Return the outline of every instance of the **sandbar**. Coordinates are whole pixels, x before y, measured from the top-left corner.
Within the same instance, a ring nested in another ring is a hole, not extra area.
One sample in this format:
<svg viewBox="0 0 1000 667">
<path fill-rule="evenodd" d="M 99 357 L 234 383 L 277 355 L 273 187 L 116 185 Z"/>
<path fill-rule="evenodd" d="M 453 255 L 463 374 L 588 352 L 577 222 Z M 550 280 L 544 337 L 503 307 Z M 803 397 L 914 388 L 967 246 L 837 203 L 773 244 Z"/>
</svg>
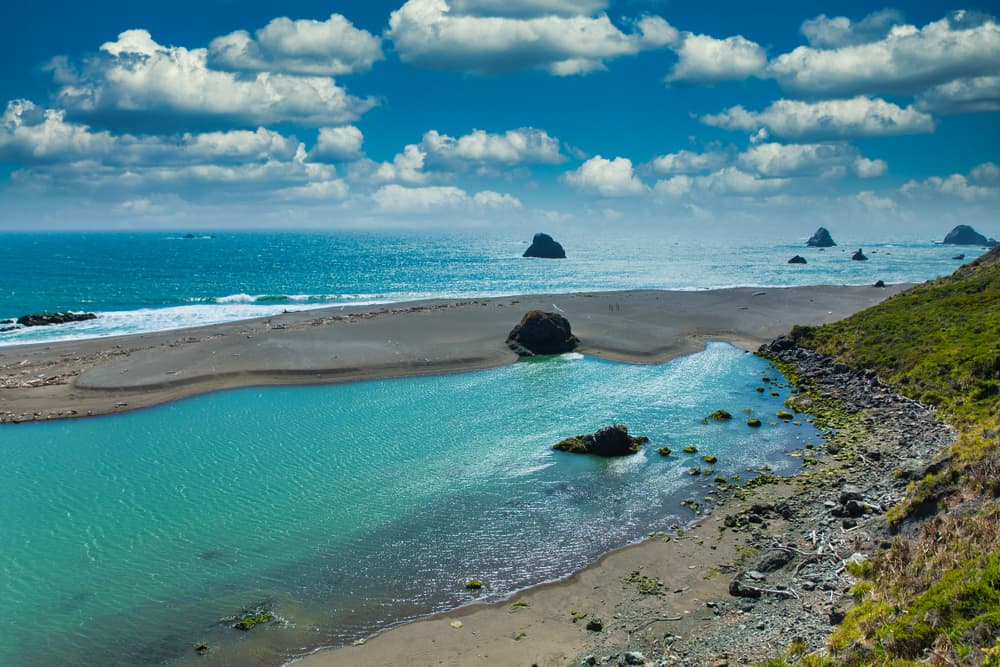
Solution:
<svg viewBox="0 0 1000 667">
<path fill-rule="evenodd" d="M 631 363 L 657 363 L 700 350 L 707 339 L 723 339 L 750 350 L 797 325 L 834 321 L 871 306 L 904 289 L 904 284 L 884 288 L 827 286 L 676 291 L 653 290 L 532 295 L 458 300 L 431 300 L 372 306 L 338 307 L 287 312 L 278 316 L 146 334 L 0 347 L 0 423 L 35 421 L 112 414 L 151 406 L 202 393 L 240 387 L 281 384 L 311 384 L 457 372 L 496 367 L 516 362 L 517 356 L 504 345 L 508 332 L 532 308 L 563 313 L 570 321 L 584 354 Z"/>
</svg>

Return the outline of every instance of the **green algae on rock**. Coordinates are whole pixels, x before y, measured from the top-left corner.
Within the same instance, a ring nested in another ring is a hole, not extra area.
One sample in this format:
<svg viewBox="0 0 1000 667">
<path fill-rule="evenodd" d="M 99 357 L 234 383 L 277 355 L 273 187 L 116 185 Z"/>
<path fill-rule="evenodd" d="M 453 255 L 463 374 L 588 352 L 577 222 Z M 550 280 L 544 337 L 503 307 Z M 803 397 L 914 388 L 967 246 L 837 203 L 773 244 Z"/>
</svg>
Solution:
<svg viewBox="0 0 1000 667">
<path fill-rule="evenodd" d="M 614 424 L 603 428 L 590 435 L 583 435 L 567 438 L 554 445 L 553 449 L 572 453 L 593 454 L 608 457 L 625 456 L 637 453 L 648 440 L 645 436 L 630 436 L 627 427 L 620 424 Z"/>
</svg>

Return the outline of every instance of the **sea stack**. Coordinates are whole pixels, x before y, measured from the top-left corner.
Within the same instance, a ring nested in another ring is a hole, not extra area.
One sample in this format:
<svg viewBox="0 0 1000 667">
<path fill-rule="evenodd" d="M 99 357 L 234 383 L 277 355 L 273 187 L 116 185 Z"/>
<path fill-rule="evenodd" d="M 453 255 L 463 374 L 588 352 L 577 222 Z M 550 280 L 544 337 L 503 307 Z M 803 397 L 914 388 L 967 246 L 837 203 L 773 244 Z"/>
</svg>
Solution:
<svg viewBox="0 0 1000 667">
<path fill-rule="evenodd" d="M 858 261 L 864 261 L 868 260 L 868 257 L 864 255 L 860 247 L 852 256 L 851 260 Z"/>
<path fill-rule="evenodd" d="M 997 244 L 995 240 L 987 238 L 968 225 L 958 225 L 947 234 L 943 241 L 944 244 L 965 245 L 993 246 Z"/>
<path fill-rule="evenodd" d="M 538 233 L 534 235 L 532 243 L 524 253 L 522 257 L 550 258 L 555 259 L 567 257 L 563 247 L 550 236 L 544 233 Z"/>
<path fill-rule="evenodd" d="M 832 247 L 837 245 L 833 240 L 828 230 L 824 227 L 821 227 L 807 240 L 806 245 L 810 247 L 820 247 L 818 248 Z"/>
<path fill-rule="evenodd" d="M 521 321 L 511 330 L 506 341 L 507 345 L 521 356 L 526 356 L 560 354 L 573 351 L 580 341 L 572 334 L 570 324 L 566 318 L 556 313 L 533 310 L 525 314 Z"/>
</svg>

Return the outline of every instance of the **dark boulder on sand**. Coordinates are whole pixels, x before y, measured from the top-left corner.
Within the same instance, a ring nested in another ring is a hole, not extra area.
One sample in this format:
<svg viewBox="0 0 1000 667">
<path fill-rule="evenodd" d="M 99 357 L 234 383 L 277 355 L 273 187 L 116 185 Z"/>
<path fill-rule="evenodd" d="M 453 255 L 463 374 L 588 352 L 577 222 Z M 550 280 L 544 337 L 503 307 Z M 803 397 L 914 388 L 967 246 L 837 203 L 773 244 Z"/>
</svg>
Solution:
<svg viewBox="0 0 1000 667">
<path fill-rule="evenodd" d="M 868 260 L 868 257 L 864 255 L 860 247 L 852 256 L 851 260 L 858 261 L 864 261 Z"/>
<path fill-rule="evenodd" d="M 521 321 L 511 330 L 506 341 L 507 345 L 521 356 L 560 354 L 573 351 L 580 341 L 572 334 L 570 324 L 566 318 L 556 313 L 545 312 L 538 310 L 532 310 L 525 314 Z"/>
<path fill-rule="evenodd" d="M 87 320 L 96 319 L 96 314 L 92 313 L 75 313 L 67 311 L 66 312 L 46 313 L 39 313 L 24 315 L 16 320 L 17 324 L 25 327 L 44 326 L 55 325 Z"/>
<path fill-rule="evenodd" d="M 550 236 L 544 233 L 537 233 L 534 236 L 531 244 L 523 254 L 523 257 L 548 258 L 566 258 L 564 248 Z"/>
<path fill-rule="evenodd" d="M 806 245 L 810 247 L 816 247 L 823 248 L 836 246 L 828 230 L 823 227 L 821 227 L 807 240 Z"/>
<path fill-rule="evenodd" d="M 995 246 L 998 243 L 992 239 L 988 239 L 968 225 L 958 225 L 947 234 L 943 241 L 944 244 L 963 245 Z"/>
<path fill-rule="evenodd" d="M 790 259 L 788 261 L 789 264 L 806 264 L 807 260 L 803 257 L 799 255 L 795 255 Z"/>
<path fill-rule="evenodd" d="M 608 457 L 623 456 L 637 453 L 648 438 L 641 436 L 636 437 L 629 435 L 627 427 L 620 424 L 615 424 L 600 429 L 591 435 L 581 435 L 565 439 L 552 447 L 556 450 L 577 453 L 591 454 Z"/>
</svg>

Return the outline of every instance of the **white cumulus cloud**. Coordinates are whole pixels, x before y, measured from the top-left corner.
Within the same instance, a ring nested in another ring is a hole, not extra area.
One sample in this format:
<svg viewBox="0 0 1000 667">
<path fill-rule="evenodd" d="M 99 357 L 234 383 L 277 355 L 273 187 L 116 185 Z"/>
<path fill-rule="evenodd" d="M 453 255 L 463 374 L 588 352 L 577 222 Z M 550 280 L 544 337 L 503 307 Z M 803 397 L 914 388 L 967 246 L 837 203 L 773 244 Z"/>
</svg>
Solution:
<svg viewBox="0 0 1000 667">
<path fill-rule="evenodd" d="M 811 95 L 842 96 L 857 94 L 895 93 L 914 94 L 926 88 L 961 78 L 994 75 L 1000 68 L 1000 26 L 993 18 L 972 12 L 958 11 L 945 18 L 928 24 L 922 28 L 911 25 L 894 25 L 883 39 L 857 44 L 849 44 L 833 48 L 799 47 L 774 59 L 769 66 L 769 72 L 787 89 Z M 832 40 L 841 44 L 849 39 L 841 38 Z"/>
<path fill-rule="evenodd" d="M 570 3 L 540 2 L 517 2 L 524 11 L 504 12 L 500 3 L 484 2 L 467 2 L 459 4 L 474 13 L 456 13 L 447 0 L 409 0 L 399 9 L 391 13 L 387 34 L 403 61 L 423 68 L 493 74 L 539 68 L 557 75 L 577 75 L 604 68 L 605 60 L 661 47 L 678 33 L 661 18 L 648 15 L 635 22 L 633 32 L 625 33 L 612 23 L 606 14 L 592 15 L 587 11 L 597 8 L 596 3 L 583 3 L 580 11 L 570 13 Z"/>
<path fill-rule="evenodd" d="M 353 160 L 361 157 L 364 137 L 360 129 L 350 125 L 334 127 L 323 127 L 319 129 L 316 145 L 309 153 L 310 160 L 336 162 Z"/>
<path fill-rule="evenodd" d="M 658 156 L 652 160 L 651 167 L 660 174 L 685 174 L 718 169 L 727 163 L 730 158 L 724 153 L 711 151 L 704 153 L 699 153 L 687 150 L 682 150 L 677 152 Z"/>
<path fill-rule="evenodd" d="M 521 208 L 522 204 L 518 198 L 512 195 L 488 190 L 477 192 L 473 197 L 473 202 L 478 205 L 489 208 Z"/>
<path fill-rule="evenodd" d="M 544 131 L 532 128 L 519 128 L 499 134 L 476 130 L 457 138 L 432 130 L 424 134 L 421 147 L 428 155 L 445 162 L 462 161 L 477 163 L 491 163 L 508 165 L 523 164 L 558 164 L 568 159 L 561 153 L 559 141 Z"/>
<path fill-rule="evenodd" d="M 577 169 L 563 174 L 562 178 L 566 183 L 579 190 L 597 194 L 604 197 L 623 197 L 639 195 L 646 191 L 646 187 L 636 175 L 631 160 L 627 158 L 619 157 L 609 160 L 598 155 L 588 160 Z"/>
<path fill-rule="evenodd" d="M 854 147 L 844 143 L 784 144 L 769 142 L 751 146 L 738 157 L 739 164 L 750 172 L 765 176 L 796 176 L 835 173 L 857 160 L 858 150 Z"/>
<path fill-rule="evenodd" d="M 384 162 L 376 168 L 375 176 L 377 180 L 389 182 L 396 181 L 414 184 L 420 184 L 426 182 L 429 176 L 424 170 L 425 161 L 428 154 L 417 145 L 412 144 L 405 146 L 403 152 L 396 155 L 391 163 Z"/>
<path fill-rule="evenodd" d="M 368 71 L 376 61 L 383 59 L 381 39 L 364 30 L 356 28 L 344 16 L 334 13 L 326 21 L 306 20 L 292 20 L 286 17 L 275 18 L 252 36 L 244 29 L 216 38 L 209 44 L 208 65 L 214 69 L 238 71 L 284 73 L 320 76 L 330 76 Z"/>
<path fill-rule="evenodd" d="M 117 144 L 113 136 L 106 131 L 95 133 L 83 125 L 65 122 L 65 113 L 61 110 L 40 108 L 28 100 L 14 100 L 9 102 L 0 120 L 0 162 L 23 163 L 38 163 L 82 159 L 111 153 Z"/>
<path fill-rule="evenodd" d="M 878 159 L 870 159 L 860 156 L 853 162 L 853 168 L 857 176 L 861 178 L 872 178 L 884 175 L 888 169 L 888 165 L 884 160 Z"/>
<path fill-rule="evenodd" d="M 812 102 L 784 99 L 778 100 L 762 111 L 750 111 L 739 105 L 716 114 L 702 116 L 700 120 L 705 124 L 732 130 L 755 131 L 763 127 L 773 136 L 796 139 L 833 139 L 895 135 L 934 132 L 935 124 L 933 117 L 910 106 L 904 108 L 877 98 L 859 97 Z"/>
<path fill-rule="evenodd" d="M 116 135 L 106 131 L 94 131 L 86 125 L 67 121 L 63 110 L 43 109 L 26 100 L 10 101 L 0 121 L 0 159 L 21 164 L 37 164 L 51 162 L 67 163 L 90 160 L 109 165 L 135 165 L 164 166 L 199 163 L 231 164 L 245 162 L 286 161 L 301 159 L 304 149 L 298 140 L 264 128 L 169 135 Z"/>
<path fill-rule="evenodd" d="M 1000 170 L 995 163 L 983 163 L 973 168 L 968 175 L 954 173 L 945 177 L 932 176 L 922 181 L 910 180 L 901 187 L 901 192 L 912 197 L 933 198 L 943 196 L 952 197 L 968 202 L 1000 199 Z"/>
<path fill-rule="evenodd" d="M 1000 166 L 991 162 L 986 163 L 982 163 L 974 167 L 970 172 L 970 177 L 973 182 L 985 184 L 993 184 L 1000 185 Z"/>
<path fill-rule="evenodd" d="M 207 50 L 159 45 L 146 30 L 129 30 L 120 34 L 118 40 L 102 44 L 100 55 L 88 61 L 79 77 L 58 89 L 57 101 L 70 113 L 107 126 L 131 123 L 149 129 L 160 123 L 202 126 L 206 124 L 252 125 L 288 122 L 311 126 L 334 125 L 355 120 L 374 105 L 373 101 L 353 97 L 327 77 L 293 76 L 263 72 L 248 76 L 214 70 L 207 66 Z"/>
<path fill-rule="evenodd" d="M 765 178 L 734 166 L 728 166 L 709 174 L 697 176 L 678 175 L 658 181 L 653 189 L 657 194 L 675 198 L 690 195 L 731 196 L 748 196 L 775 192 L 782 189 L 790 182 L 786 178 Z"/>
<path fill-rule="evenodd" d="M 733 36 L 723 39 L 718 39 L 710 36 L 685 33 L 682 42 L 674 48 L 679 59 L 666 81 L 709 82 L 744 79 L 760 73 L 767 63 L 766 52 L 761 46 L 741 36 Z"/>
<path fill-rule="evenodd" d="M 609 0 L 450 0 L 451 12 L 457 15 L 467 15 L 472 16 L 525 18 L 552 15 L 565 16 L 590 15 L 607 8 Z"/>
<path fill-rule="evenodd" d="M 453 186 L 406 187 L 396 184 L 390 184 L 381 187 L 372 194 L 373 201 L 384 211 L 397 212 L 423 212 L 441 209 L 477 206 L 488 208 L 519 208 L 522 204 L 516 197 L 491 191 L 482 191 L 471 196 L 463 189 Z"/>
<path fill-rule="evenodd" d="M 801 27 L 801 31 L 807 38 L 811 46 L 823 49 L 836 48 L 879 41 L 886 37 L 893 26 L 903 23 L 903 14 L 896 10 L 886 9 L 869 14 L 859 21 L 853 21 L 845 16 L 829 17 L 824 14 L 804 22 Z"/>
<path fill-rule="evenodd" d="M 958 114 L 978 112 L 1000 111 L 1000 76 L 983 76 L 958 79 L 936 86 L 917 95 L 916 106 L 923 111 L 941 114 Z"/>
<path fill-rule="evenodd" d="M 897 206 L 895 201 L 891 198 L 879 195 L 872 191 L 868 190 L 859 192 L 855 195 L 855 199 L 869 209 L 880 211 L 887 211 L 894 210 Z"/>
</svg>

